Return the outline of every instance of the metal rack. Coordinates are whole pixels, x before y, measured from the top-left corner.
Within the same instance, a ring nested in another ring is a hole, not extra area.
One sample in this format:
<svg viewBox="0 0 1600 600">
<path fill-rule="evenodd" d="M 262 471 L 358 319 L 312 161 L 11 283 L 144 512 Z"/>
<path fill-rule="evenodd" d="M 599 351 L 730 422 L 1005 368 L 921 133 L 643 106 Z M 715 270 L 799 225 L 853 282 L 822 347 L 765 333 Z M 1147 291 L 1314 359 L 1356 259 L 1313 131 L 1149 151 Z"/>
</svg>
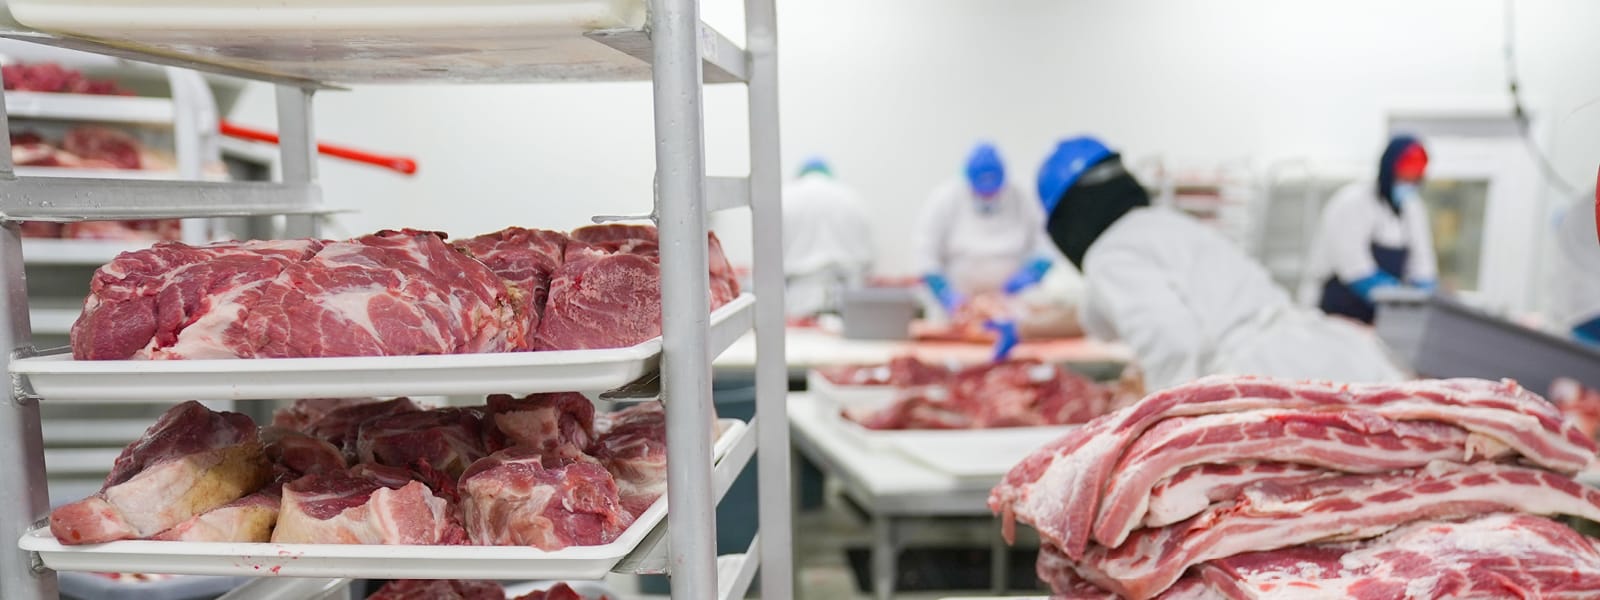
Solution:
<svg viewBox="0 0 1600 600">
<path fill-rule="evenodd" d="M 439 71 L 438 81 L 515 81 L 649 78 L 653 81 L 657 182 L 654 216 L 661 240 L 663 334 L 660 364 L 661 397 L 667 413 L 668 493 L 673 500 L 665 529 L 655 531 L 617 569 L 671 574 L 673 599 L 742 598 L 759 567 L 762 597 L 781 600 L 793 596 L 789 462 L 784 335 L 775 13 L 773 0 L 745 0 L 747 48 L 743 50 L 701 22 L 696 0 L 651 0 L 648 22 L 641 28 L 592 32 L 575 41 L 617 51 L 605 64 L 563 65 L 549 59 L 522 62 L 502 55 L 505 64 L 476 73 Z M 393 71 L 352 71 L 333 75 L 275 70 L 219 60 L 197 47 L 189 54 L 28 31 L 0 13 L 0 36 L 156 63 L 246 77 L 276 83 L 282 178 L 277 184 L 18 177 L 7 150 L 0 157 L 0 314 L 0 345 L 16 350 L 0 361 L 10 374 L 12 360 L 34 355 L 23 270 L 23 247 L 17 220 L 49 221 L 287 215 L 284 237 L 310 237 L 318 233 L 318 216 L 326 212 L 316 180 L 312 116 L 313 92 L 338 84 L 385 80 Z M 714 507 L 738 470 L 711 466 L 711 348 L 708 303 L 707 215 L 714 210 L 750 205 L 756 230 L 753 321 L 758 347 L 756 442 L 737 445 L 721 464 L 743 466 L 753 452 L 759 462 L 759 534 L 747 553 L 716 557 Z M 0 468 L 7 483 L 0 486 L 0 597 L 12 600 L 55 598 L 55 574 L 14 543 L 48 511 L 39 402 L 26 377 L 13 373 L 8 405 L 0 410 Z M 746 178 L 705 177 L 701 82 L 744 81 L 748 87 L 751 174 Z M 260 579 L 239 597 L 281 598 L 319 596 L 328 586 L 284 577 Z"/>
</svg>

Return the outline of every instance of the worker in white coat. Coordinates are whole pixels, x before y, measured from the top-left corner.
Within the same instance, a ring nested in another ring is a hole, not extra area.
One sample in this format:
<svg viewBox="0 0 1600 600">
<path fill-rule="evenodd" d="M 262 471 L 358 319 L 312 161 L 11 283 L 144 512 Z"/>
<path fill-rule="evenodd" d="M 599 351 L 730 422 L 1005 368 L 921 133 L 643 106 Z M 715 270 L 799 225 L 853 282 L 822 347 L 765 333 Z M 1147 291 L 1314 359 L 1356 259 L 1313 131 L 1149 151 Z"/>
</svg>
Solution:
<svg viewBox="0 0 1600 600">
<path fill-rule="evenodd" d="M 1557 234 L 1558 258 L 1558 271 L 1555 277 L 1554 316 L 1558 325 L 1569 332 L 1573 338 L 1588 344 L 1600 346 L 1600 237 L 1597 233 L 1596 209 L 1599 197 L 1593 203 L 1586 199 L 1569 208 L 1559 221 Z"/>
<path fill-rule="evenodd" d="M 787 315 L 796 318 L 807 317 L 835 309 L 835 292 L 841 288 L 861 286 L 870 269 L 875 253 L 871 224 L 863 200 L 853 189 L 834 178 L 831 168 L 821 158 L 813 158 L 803 164 L 796 178 L 783 187 L 783 236 Z"/>
<path fill-rule="evenodd" d="M 1376 186 L 1369 182 L 1353 183 L 1337 192 L 1324 209 L 1300 293 L 1302 303 L 1313 304 L 1328 314 L 1343 316 L 1370 324 L 1375 316 L 1374 290 L 1405 285 L 1431 291 L 1436 286 L 1437 264 L 1426 208 L 1418 191 L 1429 159 L 1422 145 L 1410 136 L 1397 136 L 1390 141 L 1381 158 Z"/>
<path fill-rule="evenodd" d="M 1044 216 L 1038 205 L 1006 180 L 1005 168 L 995 146 L 985 143 L 977 146 L 968 157 L 964 177 L 947 183 L 937 188 L 923 209 L 915 241 L 918 265 L 924 281 L 949 315 L 967 300 L 977 295 L 997 292 L 1016 293 L 1040 281 L 1051 267 L 1049 247 L 1043 228 Z"/>
<path fill-rule="evenodd" d="M 1381 342 L 1357 326 L 1293 305 L 1288 294 L 1273 284 L 1266 270 L 1219 233 L 1186 215 L 1164 208 L 1152 208 L 1145 189 L 1124 169 L 1119 156 L 1093 137 L 1076 137 L 1061 142 L 1039 170 L 1038 189 L 1047 215 L 1047 233 L 1067 258 L 1084 272 L 1087 293 L 1079 311 L 1083 329 L 1091 336 L 1130 345 L 1152 391 L 1213 374 L 1246 374 L 1345 381 L 1393 381 L 1404 375 L 1390 360 Z"/>
</svg>

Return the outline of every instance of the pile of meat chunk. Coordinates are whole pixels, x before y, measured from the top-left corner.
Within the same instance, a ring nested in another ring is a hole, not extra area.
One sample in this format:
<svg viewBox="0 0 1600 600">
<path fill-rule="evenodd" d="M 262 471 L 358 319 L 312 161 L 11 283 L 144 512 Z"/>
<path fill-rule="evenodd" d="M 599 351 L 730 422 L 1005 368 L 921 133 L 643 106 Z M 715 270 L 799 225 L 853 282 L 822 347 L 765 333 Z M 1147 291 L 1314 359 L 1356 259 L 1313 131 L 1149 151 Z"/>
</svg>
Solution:
<svg viewBox="0 0 1600 600">
<path fill-rule="evenodd" d="M 1038 575 L 1064 598 L 1279 598 L 1600 597 L 1600 554 L 1594 543 L 1549 517 L 1565 515 L 1600 521 L 1600 493 L 1569 478 L 1595 460 L 1596 445 L 1550 403 L 1513 383 L 1463 379 L 1363 385 L 1214 377 L 1152 394 L 1134 405 L 1091 421 L 1025 459 L 991 492 L 990 507 L 1003 518 L 1008 540 L 1017 519 L 1038 529 L 1042 544 Z"/>
<path fill-rule="evenodd" d="M 99 494 L 56 509 L 50 517 L 51 532 L 64 544 L 86 544 L 131 539 L 289 543 L 529 546 L 545 550 L 611 543 L 665 491 L 665 417 L 659 403 L 647 403 L 598 417 L 591 402 L 577 393 L 493 396 L 479 407 L 425 409 L 405 398 L 389 400 L 330 399 L 302 400 L 275 415 L 273 426 L 258 428 L 246 414 L 213 411 L 194 401 L 170 408 L 142 437 L 123 451 Z"/>
<path fill-rule="evenodd" d="M 463 580 L 401 580 L 387 583 L 366 600 L 506 600 L 507 591 L 500 583 L 493 581 Z M 591 598 L 583 596 L 565 583 L 557 583 L 547 589 L 534 591 L 517 597 L 513 600 L 607 600 L 607 597 Z"/>
<path fill-rule="evenodd" d="M 971 429 L 1079 424 L 1105 412 L 1112 399 L 1112 390 L 1060 367 L 1033 360 L 1014 360 L 953 370 L 919 362 L 913 357 L 899 357 L 883 367 L 839 367 L 825 370 L 820 374 L 838 385 L 893 385 L 895 397 L 889 405 L 874 409 L 846 407 L 841 415 L 870 429 L 885 430 L 922 429 Z"/>
<path fill-rule="evenodd" d="M 82 313 L 70 331 L 73 356 L 80 360 L 266 358 L 427 355 L 627 347 L 661 335 L 659 246 L 654 226 L 604 225 L 563 232 L 517 228 L 450 242 L 443 233 L 409 230 L 379 232 L 345 241 L 305 240 L 226 242 L 196 247 L 172 241 L 123 255 L 96 271 Z M 709 237 L 711 310 L 736 298 L 740 288 L 714 234 Z"/>
</svg>

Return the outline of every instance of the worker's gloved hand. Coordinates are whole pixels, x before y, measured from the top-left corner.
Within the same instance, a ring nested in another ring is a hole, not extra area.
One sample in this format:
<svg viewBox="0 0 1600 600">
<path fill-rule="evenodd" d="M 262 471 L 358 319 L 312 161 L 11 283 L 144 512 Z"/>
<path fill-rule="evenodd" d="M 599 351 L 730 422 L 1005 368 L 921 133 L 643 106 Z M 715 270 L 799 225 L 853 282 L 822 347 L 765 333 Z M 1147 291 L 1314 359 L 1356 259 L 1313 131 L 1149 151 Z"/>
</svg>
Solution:
<svg viewBox="0 0 1600 600">
<path fill-rule="evenodd" d="M 1381 288 L 1402 286 L 1402 284 L 1398 279 L 1381 270 L 1371 275 L 1351 283 L 1350 287 L 1364 300 L 1369 303 L 1373 303 L 1373 292 Z"/>
<path fill-rule="evenodd" d="M 997 332 L 998 336 L 994 349 L 993 361 L 997 363 L 1005 361 L 1019 341 L 1019 335 L 1015 320 L 1005 319 L 1007 320 L 987 320 L 984 325 L 986 329 Z"/>
<path fill-rule="evenodd" d="M 953 315 L 964 302 L 964 298 L 949 284 L 948 279 L 941 273 L 931 273 L 924 276 L 925 283 L 947 313 Z"/>
<path fill-rule="evenodd" d="M 1412 282 L 1410 286 L 1422 291 L 1432 293 L 1437 291 L 1437 281 L 1434 279 L 1421 279 Z"/>
<path fill-rule="evenodd" d="M 1013 295 L 1040 282 L 1048 272 L 1053 264 L 1046 258 L 1035 258 L 1024 265 L 1008 279 L 1004 286 L 1004 292 L 1008 295 Z"/>
<path fill-rule="evenodd" d="M 1585 344 L 1600 347 L 1600 317 L 1598 317 L 1573 327 L 1572 332 L 1574 338 L 1578 341 Z"/>
</svg>

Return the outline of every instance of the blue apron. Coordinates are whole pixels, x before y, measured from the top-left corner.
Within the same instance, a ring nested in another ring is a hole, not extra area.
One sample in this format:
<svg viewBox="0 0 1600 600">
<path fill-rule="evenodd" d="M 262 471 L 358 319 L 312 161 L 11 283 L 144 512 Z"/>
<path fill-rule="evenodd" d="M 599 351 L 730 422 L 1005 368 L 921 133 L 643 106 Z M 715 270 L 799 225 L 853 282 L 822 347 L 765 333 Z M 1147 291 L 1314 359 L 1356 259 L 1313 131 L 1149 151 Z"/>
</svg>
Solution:
<svg viewBox="0 0 1600 600">
<path fill-rule="evenodd" d="M 1375 307 L 1351 288 L 1339 280 L 1336 275 L 1330 277 L 1325 281 L 1319 307 L 1328 314 L 1340 315 L 1359 320 L 1370 325 L 1374 321 Z M 1409 246 L 1392 247 L 1375 244 L 1370 245 L 1373 258 L 1379 270 L 1401 281 L 1405 281 L 1406 270 L 1409 254 Z"/>
</svg>

